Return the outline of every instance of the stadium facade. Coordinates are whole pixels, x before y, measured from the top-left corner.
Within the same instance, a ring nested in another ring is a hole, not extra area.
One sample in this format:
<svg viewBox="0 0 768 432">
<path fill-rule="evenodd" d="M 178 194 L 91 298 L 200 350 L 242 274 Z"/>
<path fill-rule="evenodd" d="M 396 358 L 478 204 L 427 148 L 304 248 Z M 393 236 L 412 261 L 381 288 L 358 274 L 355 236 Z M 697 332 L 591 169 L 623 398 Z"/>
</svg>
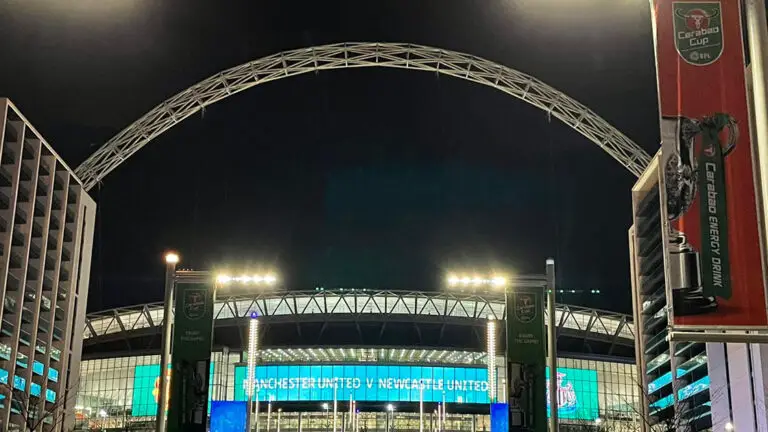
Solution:
<svg viewBox="0 0 768 432">
<path fill-rule="evenodd" d="M 74 410 L 74 389 L 77 384 L 86 309 L 96 205 L 74 173 L 8 99 L 0 98 L 0 291 L 2 296 L 0 349 L 0 431 L 24 429 L 25 413 L 41 408 L 54 415 L 47 418 L 45 427 L 50 428 L 62 418 L 64 413 Z M 73 425 L 69 422 L 55 426 L 68 428 Z M 10 404 L 7 395 L 13 395 Z"/>
<path fill-rule="evenodd" d="M 432 431 L 443 427 L 438 408 L 445 402 L 444 430 L 490 431 L 490 401 L 507 401 L 503 325 L 491 325 L 492 335 L 488 333 L 489 322 L 501 323 L 506 313 L 503 297 L 487 295 L 347 289 L 304 291 L 262 292 L 251 296 L 219 298 L 214 306 L 214 341 L 209 392 L 213 400 L 246 400 L 244 384 L 246 378 L 248 321 L 252 312 L 259 313 L 260 340 L 256 370 L 259 430 L 333 430 L 333 399 L 336 392 L 338 429 L 350 430 L 349 400 L 353 399 L 360 414 L 355 416 L 355 431 L 419 430 L 419 400 L 424 401 L 425 429 Z M 76 408 L 77 430 L 153 430 L 159 386 L 160 343 L 163 314 L 162 304 L 149 304 L 95 313 L 87 316 Z M 613 423 L 629 428 L 637 423 L 640 395 L 634 360 L 634 328 L 630 317 L 621 314 L 559 304 L 556 310 L 559 357 L 557 376 L 560 398 L 558 410 L 562 423 L 579 428 L 606 428 Z M 489 370 L 489 340 L 497 340 L 494 370 Z M 421 392 L 413 383 L 427 379 L 430 384 Z M 334 387 L 331 377 L 340 383 Z"/>
</svg>

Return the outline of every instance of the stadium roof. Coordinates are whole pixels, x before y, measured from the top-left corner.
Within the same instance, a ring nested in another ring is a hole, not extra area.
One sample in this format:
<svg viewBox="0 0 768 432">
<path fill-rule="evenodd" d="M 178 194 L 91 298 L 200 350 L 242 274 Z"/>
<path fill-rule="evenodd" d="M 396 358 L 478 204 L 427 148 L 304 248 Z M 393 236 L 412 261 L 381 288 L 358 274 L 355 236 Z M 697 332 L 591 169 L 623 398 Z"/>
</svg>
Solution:
<svg viewBox="0 0 768 432">
<path fill-rule="evenodd" d="M 283 322 L 389 321 L 459 324 L 476 324 L 480 320 L 492 319 L 501 320 L 505 318 L 506 310 L 503 297 L 462 293 L 370 290 L 363 289 L 328 291 L 292 291 L 256 293 L 250 296 L 227 297 L 218 299 L 214 306 L 214 316 L 218 327 L 223 320 L 246 320 L 254 311 L 269 322 Z M 605 342 L 611 345 L 633 346 L 634 341 L 634 326 L 629 315 L 588 308 L 568 305 L 557 305 L 556 316 L 558 335 Z M 112 309 L 87 315 L 84 338 L 87 345 L 154 333 L 162 326 L 164 315 L 162 302 Z"/>
</svg>

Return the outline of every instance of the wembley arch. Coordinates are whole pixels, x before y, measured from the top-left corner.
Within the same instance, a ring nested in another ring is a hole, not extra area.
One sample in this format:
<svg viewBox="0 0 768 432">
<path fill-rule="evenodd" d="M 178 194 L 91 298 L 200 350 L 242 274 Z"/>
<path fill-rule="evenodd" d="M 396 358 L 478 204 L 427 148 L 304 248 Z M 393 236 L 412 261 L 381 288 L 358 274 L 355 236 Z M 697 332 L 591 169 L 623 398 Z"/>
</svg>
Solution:
<svg viewBox="0 0 768 432">
<path fill-rule="evenodd" d="M 493 88 L 535 106 L 563 122 L 596 144 L 637 177 L 641 174 L 650 161 L 650 156 L 638 145 L 587 107 L 562 92 L 527 74 L 483 58 L 459 52 L 415 44 L 350 42 L 325 45 L 279 52 L 220 72 L 182 91 L 158 105 L 110 139 L 79 166 L 75 172 L 89 191 L 122 163 L 156 137 L 207 106 L 252 87 L 280 79 L 317 71 L 351 68 L 377 67 L 432 72 L 462 79 Z"/>
</svg>

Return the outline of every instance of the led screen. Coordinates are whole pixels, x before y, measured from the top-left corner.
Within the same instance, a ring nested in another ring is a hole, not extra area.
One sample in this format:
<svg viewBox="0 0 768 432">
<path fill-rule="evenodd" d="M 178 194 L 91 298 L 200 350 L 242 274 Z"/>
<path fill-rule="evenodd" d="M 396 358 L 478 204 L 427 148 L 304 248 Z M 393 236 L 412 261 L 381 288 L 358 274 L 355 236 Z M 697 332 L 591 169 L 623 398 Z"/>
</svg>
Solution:
<svg viewBox="0 0 768 432">
<path fill-rule="evenodd" d="M 596 420 L 599 416 L 597 372 L 595 370 L 567 368 L 557 368 L 558 417 L 562 419 L 589 420 L 588 421 Z M 547 395 L 547 412 L 549 412 L 549 367 L 546 371 Z"/>
<path fill-rule="evenodd" d="M 506 403 L 493 403 L 490 410 L 491 416 L 491 432 L 509 432 L 509 405 Z"/>
<path fill-rule="evenodd" d="M 157 413 L 160 384 L 160 364 L 136 366 L 134 370 L 133 391 L 131 416 L 155 416 Z M 209 380 L 209 395 L 213 394 L 213 377 L 214 365 L 212 361 L 211 366 Z M 170 375 L 171 364 L 168 369 Z"/>
<path fill-rule="evenodd" d="M 211 401 L 210 426 L 210 432 L 246 432 L 247 408 L 246 402 L 238 401 Z"/>
<path fill-rule="evenodd" d="M 256 367 L 256 397 L 263 401 L 326 401 L 333 400 L 334 382 L 337 383 L 337 399 L 342 400 L 353 399 L 361 401 L 417 402 L 420 398 L 419 382 L 424 384 L 423 400 L 427 402 L 438 402 L 443 400 L 443 394 L 447 403 L 489 403 L 488 395 L 487 368 L 412 366 L 365 365 L 266 365 Z M 246 400 L 245 386 L 247 367 L 238 365 L 235 369 L 235 400 Z"/>
</svg>

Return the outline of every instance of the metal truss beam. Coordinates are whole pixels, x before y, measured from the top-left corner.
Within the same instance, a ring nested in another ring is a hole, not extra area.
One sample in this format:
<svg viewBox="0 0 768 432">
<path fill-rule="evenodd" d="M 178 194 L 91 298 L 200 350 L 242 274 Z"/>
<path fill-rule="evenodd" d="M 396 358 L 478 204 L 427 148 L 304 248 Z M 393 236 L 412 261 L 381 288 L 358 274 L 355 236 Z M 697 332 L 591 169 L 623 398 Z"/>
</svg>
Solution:
<svg viewBox="0 0 768 432">
<path fill-rule="evenodd" d="M 105 176 L 156 137 L 207 106 L 258 85 L 281 79 L 318 71 L 350 68 L 379 67 L 433 72 L 462 79 L 493 88 L 533 105 L 560 120 L 596 144 L 636 176 L 641 174 L 650 161 L 650 156 L 638 145 L 591 110 L 562 92 L 527 74 L 483 58 L 459 52 L 426 46 L 402 43 L 366 43 L 354 42 L 324 45 L 281 52 L 222 71 L 192 86 L 161 103 L 109 140 L 78 167 L 76 173 L 88 191 L 103 180 Z"/>
<path fill-rule="evenodd" d="M 219 298 L 214 306 L 214 315 L 217 327 L 235 325 L 249 317 L 252 311 L 258 312 L 268 323 L 317 322 L 406 322 L 484 326 L 487 319 L 505 320 L 506 308 L 502 297 L 440 292 L 433 293 L 409 291 L 347 290 L 342 291 L 309 291 L 263 292 L 248 296 Z M 628 315 L 569 305 L 557 305 L 555 320 L 558 324 L 558 334 L 628 346 L 634 342 L 634 327 Z M 99 312 L 87 315 L 84 338 L 88 346 L 122 338 L 138 337 L 156 332 L 158 327 L 164 320 L 162 302 Z"/>
</svg>

